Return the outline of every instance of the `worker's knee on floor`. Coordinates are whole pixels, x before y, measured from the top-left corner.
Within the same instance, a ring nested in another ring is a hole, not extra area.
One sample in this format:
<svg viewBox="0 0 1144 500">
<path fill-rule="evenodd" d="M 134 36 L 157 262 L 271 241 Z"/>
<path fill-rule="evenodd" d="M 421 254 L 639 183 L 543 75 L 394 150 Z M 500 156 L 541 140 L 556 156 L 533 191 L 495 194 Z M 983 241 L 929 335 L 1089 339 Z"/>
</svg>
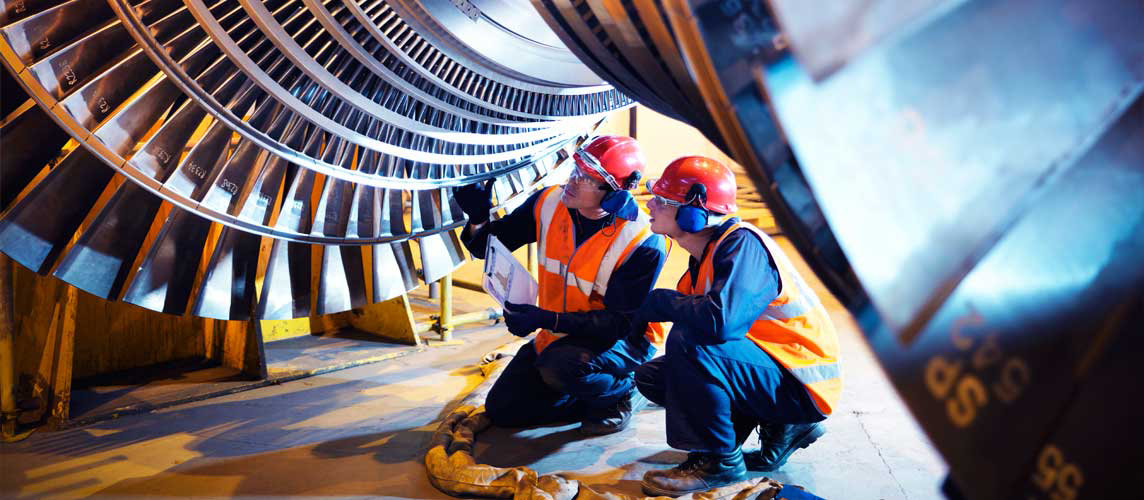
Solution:
<svg viewBox="0 0 1144 500">
<path fill-rule="evenodd" d="M 485 411 L 488 416 L 494 425 L 502 427 L 518 427 L 526 424 L 521 417 L 525 414 L 520 409 L 515 407 L 513 398 L 504 397 L 502 394 L 491 390 L 487 396 L 485 402 Z"/>
<path fill-rule="evenodd" d="M 571 348 L 549 348 L 536 363 L 536 368 L 545 384 L 556 391 L 564 393 L 572 392 L 569 389 L 578 387 L 584 383 L 584 379 L 593 372 L 591 363 L 593 359 L 592 355 L 588 350 Z"/>
<path fill-rule="evenodd" d="M 503 427 L 516 427 L 525 425 L 522 418 L 525 413 L 518 407 L 523 403 L 517 394 L 522 388 L 512 383 L 512 380 L 500 379 L 493 384 L 486 396 L 484 405 L 486 414 L 495 425 Z"/>
</svg>

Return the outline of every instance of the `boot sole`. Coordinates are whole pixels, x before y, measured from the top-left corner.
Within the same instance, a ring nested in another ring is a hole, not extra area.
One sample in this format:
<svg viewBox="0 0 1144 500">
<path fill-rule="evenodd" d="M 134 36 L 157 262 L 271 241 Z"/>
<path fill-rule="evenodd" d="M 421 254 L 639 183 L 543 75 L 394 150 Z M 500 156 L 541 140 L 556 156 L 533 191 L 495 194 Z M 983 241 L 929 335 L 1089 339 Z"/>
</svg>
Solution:
<svg viewBox="0 0 1144 500">
<path fill-rule="evenodd" d="M 708 490 L 711 488 L 705 489 L 683 491 L 667 490 L 659 488 L 644 481 L 641 481 L 641 488 L 644 494 L 651 496 L 665 496 L 674 498 L 689 494 Z"/>
<path fill-rule="evenodd" d="M 606 429 L 586 429 L 582 426 L 577 429 L 580 435 L 595 437 L 613 434 L 621 432 L 627 428 L 627 424 L 621 427 Z"/>
<path fill-rule="evenodd" d="M 825 430 L 820 425 L 816 425 L 807 432 L 795 439 L 793 445 L 789 447 L 786 453 L 779 457 L 775 464 L 768 466 L 760 466 L 752 467 L 748 465 L 747 470 L 754 472 L 771 472 L 783 466 L 794 452 L 798 449 L 804 449 L 825 434 Z"/>
<path fill-rule="evenodd" d="M 735 479 L 720 483 L 718 482 L 713 486 L 709 484 L 703 488 L 691 490 L 669 490 L 661 488 L 645 480 L 641 480 L 641 489 L 646 495 L 653 496 L 665 496 L 673 498 L 696 493 L 704 492 L 738 483 L 750 479 L 744 470 L 742 476 Z"/>
</svg>

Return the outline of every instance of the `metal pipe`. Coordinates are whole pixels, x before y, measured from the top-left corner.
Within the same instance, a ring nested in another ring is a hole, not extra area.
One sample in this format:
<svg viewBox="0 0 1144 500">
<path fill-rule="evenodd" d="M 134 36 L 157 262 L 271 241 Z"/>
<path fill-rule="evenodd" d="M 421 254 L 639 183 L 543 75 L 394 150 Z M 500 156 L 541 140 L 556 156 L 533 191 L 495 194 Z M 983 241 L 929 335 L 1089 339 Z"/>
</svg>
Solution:
<svg viewBox="0 0 1144 500">
<path fill-rule="evenodd" d="M 502 311 L 491 308 L 487 308 L 483 310 L 463 314 L 453 315 L 452 322 L 453 326 L 489 320 L 498 320 L 503 317 Z"/>
<path fill-rule="evenodd" d="M 485 292 L 485 291 L 482 285 L 478 283 L 473 283 L 461 280 L 454 280 L 453 284 L 455 287 L 473 291 L 481 292 Z"/>
<path fill-rule="evenodd" d="M 503 316 L 503 312 L 499 310 L 491 308 L 487 308 L 483 310 L 454 315 L 453 314 L 451 323 L 454 328 L 461 325 L 490 320 L 500 320 Z M 414 332 L 419 335 L 433 331 L 440 331 L 439 316 L 433 315 L 430 322 L 414 324 Z"/>
<path fill-rule="evenodd" d="M 453 287 L 452 273 L 449 273 L 440 279 L 440 316 L 438 321 L 440 337 L 442 341 L 450 341 L 454 324 L 453 323 L 452 305 Z"/>
</svg>

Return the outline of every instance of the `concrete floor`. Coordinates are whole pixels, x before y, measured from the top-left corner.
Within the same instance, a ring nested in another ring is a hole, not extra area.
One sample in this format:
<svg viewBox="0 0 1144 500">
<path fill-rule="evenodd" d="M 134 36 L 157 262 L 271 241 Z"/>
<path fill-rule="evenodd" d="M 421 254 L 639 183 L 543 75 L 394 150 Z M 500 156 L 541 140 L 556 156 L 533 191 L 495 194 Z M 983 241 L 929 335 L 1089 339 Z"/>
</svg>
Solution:
<svg viewBox="0 0 1144 500">
<path fill-rule="evenodd" d="M 514 338 L 499 325 L 467 329 L 457 333 L 464 345 L 434 347 L 407 356 L 314 377 L 54 433 L 38 433 L 21 443 L 0 445 L 0 495 L 5 498 L 167 496 L 224 497 L 319 496 L 328 497 L 449 498 L 428 484 L 421 460 L 432 431 L 450 403 L 457 401 L 483 380 L 474 363 L 486 352 Z M 818 285 L 840 333 L 847 382 L 840 410 L 827 421 L 828 434 L 812 446 L 795 454 L 783 469 L 768 475 L 782 482 L 798 484 L 825 498 L 872 499 L 940 498 L 938 486 L 945 475 L 945 466 L 891 388 L 848 314 Z M 543 473 L 563 471 L 601 491 L 638 493 L 640 476 L 649 469 L 668 467 L 686 456 L 664 444 L 662 408 L 648 408 L 636 416 L 633 427 L 615 435 L 583 440 L 572 425 L 515 431 L 494 428 L 478 436 L 477 461 L 500 466 L 528 465 Z M 684 268 L 687 254 L 676 248 L 659 285 L 671 286 Z M 458 300 L 482 300 L 459 292 Z"/>
</svg>

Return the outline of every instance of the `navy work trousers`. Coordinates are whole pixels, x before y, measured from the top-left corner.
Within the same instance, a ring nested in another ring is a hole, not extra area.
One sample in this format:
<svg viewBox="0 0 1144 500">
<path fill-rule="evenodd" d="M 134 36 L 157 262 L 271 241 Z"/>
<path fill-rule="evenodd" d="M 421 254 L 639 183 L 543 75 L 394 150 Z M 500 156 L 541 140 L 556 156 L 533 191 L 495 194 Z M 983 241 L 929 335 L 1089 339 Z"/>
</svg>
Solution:
<svg viewBox="0 0 1144 500">
<path fill-rule="evenodd" d="M 755 426 L 763 423 L 784 424 L 816 422 L 824 419 L 805 388 L 799 381 L 758 346 L 746 338 L 718 344 L 695 344 L 687 341 L 678 323 L 669 336 L 665 355 L 642 365 L 635 373 L 637 388 L 647 399 L 665 407 L 667 444 L 673 448 L 696 452 L 725 453 L 734 451 L 745 441 Z"/>
<path fill-rule="evenodd" d="M 612 347 L 604 348 L 566 336 L 552 343 L 538 355 L 532 341 L 520 348 L 488 393 L 485 403 L 486 411 L 494 424 L 504 427 L 519 427 L 581 420 L 603 414 L 634 389 L 633 371 L 654 355 L 654 348 L 643 338 L 618 340 Z"/>
</svg>

